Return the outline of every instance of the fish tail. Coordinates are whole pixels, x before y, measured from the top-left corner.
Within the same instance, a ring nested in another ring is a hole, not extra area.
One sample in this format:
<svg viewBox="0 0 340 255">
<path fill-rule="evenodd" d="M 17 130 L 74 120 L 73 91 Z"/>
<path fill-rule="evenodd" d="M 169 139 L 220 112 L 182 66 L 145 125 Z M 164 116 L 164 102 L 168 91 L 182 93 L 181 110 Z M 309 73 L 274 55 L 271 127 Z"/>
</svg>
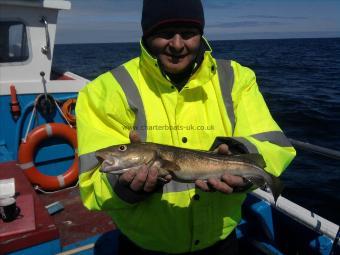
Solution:
<svg viewBox="0 0 340 255">
<path fill-rule="evenodd" d="M 280 179 L 277 177 L 273 175 L 269 175 L 269 178 L 267 180 L 267 184 L 269 187 L 273 195 L 275 203 L 276 205 L 276 202 L 281 193 L 282 193 L 284 186 Z"/>
</svg>

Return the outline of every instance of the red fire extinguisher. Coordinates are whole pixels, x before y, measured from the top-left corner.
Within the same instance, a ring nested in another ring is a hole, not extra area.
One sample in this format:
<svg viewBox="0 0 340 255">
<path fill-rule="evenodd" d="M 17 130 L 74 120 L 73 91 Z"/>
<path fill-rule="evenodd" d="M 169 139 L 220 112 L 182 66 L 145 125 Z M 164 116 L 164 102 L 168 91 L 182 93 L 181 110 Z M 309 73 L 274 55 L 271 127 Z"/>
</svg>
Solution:
<svg viewBox="0 0 340 255">
<path fill-rule="evenodd" d="M 17 99 L 17 95 L 15 86 L 12 84 L 11 83 L 10 88 L 11 99 L 10 106 L 12 116 L 15 121 L 20 117 L 21 113 L 20 109 L 20 105 Z"/>
</svg>

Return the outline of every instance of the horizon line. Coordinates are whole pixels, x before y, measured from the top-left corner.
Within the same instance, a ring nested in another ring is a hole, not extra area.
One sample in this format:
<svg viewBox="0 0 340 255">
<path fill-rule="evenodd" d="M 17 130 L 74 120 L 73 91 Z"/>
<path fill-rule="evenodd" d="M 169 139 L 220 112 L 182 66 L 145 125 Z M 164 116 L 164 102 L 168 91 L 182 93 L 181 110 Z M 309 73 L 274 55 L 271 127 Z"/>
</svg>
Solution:
<svg viewBox="0 0 340 255">
<path fill-rule="evenodd" d="M 208 40 L 209 42 L 226 41 L 244 41 L 271 40 L 296 40 L 301 39 L 305 40 L 310 39 L 340 39 L 340 36 L 334 36 L 336 37 L 330 36 L 332 37 L 293 37 L 273 38 L 254 38 L 234 39 L 218 39 Z M 125 41 L 117 42 L 119 41 L 111 42 L 73 42 L 59 43 L 55 43 L 55 45 L 64 45 L 83 44 L 117 44 L 130 43 L 130 44 L 134 43 L 138 43 L 141 41 L 137 40 L 139 41 Z"/>
</svg>

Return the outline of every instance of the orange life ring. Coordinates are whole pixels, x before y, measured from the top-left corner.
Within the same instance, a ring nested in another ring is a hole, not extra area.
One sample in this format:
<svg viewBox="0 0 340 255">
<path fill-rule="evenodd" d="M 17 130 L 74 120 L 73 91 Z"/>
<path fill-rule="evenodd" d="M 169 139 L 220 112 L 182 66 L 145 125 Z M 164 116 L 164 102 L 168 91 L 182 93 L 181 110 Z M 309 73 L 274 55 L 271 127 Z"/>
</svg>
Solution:
<svg viewBox="0 0 340 255">
<path fill-rule="evenodd" d="M 18 159 L 21 168 L 25 174 L 32 184 L 35 184 L 45 190 L 57 190 L 62 188 L 68 186 L 76 181 L 78 177 L 79 170 L 78 166 L 77 145 L 77 137 L 75 129 L 65 124 L 57 123 L 49 123 L 37 127 L 31 131 L 28 135 L 25 143 L 21 143 L 18 154 Z M 34 161 L 34 157 L 39 145 L 45 140 L 50 137 L 59 137 L 64 139 L 70 143 L 73 147 L 75 151 L 75 157 L 73 162 L 69 169 L 63 174 L 58 176 L 52 176 L 46 175 L 40 172 L 35 166 Z"/>
<path fill-rule="evenodd" d="M 75 115 L 72 114 L 72 107 L 74 108 L 76 104 L 76 99 L 69 99 L 65 101 L 62 106 L 62 109 L 61 109 L 65 117 L 68 121 L 68 122 L 74 126 L 76 123 L 76 119 Z"/>
</svg>

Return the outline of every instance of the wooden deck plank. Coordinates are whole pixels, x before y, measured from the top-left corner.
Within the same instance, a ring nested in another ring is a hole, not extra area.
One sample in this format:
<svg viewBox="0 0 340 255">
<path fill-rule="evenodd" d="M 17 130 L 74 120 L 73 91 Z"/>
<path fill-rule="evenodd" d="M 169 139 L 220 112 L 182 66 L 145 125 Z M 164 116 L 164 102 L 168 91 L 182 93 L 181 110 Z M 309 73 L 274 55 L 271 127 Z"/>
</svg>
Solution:
<svg viewBox="0 0 340 255">
<path fill-rule="evenodd" d="M 0 164 L 0 179 L 15 178 L 16 190 L 21 195 L 28 194 L 32 194 L 34 202 L 36 226 L 36 230 L 22 234 L 12 235 L 8 237 L 4 237 L 0 238 L 0 248 L 1 252 L 7 252 L 21 249 L 44 242 L 60 238 L 62 247 L 91 237 L 100 234 L 107 232 L 116 228 L 110 217 L 102 212 L 93 212 L 89 211 L 84 207 L 80 198 L 78 187 L 71 188 L 56 192 L 47 194 L 41 193 L 37 194 L 29 182 L 20 168 L 16 164 L 16 162 L 13 161 Z M 49 215 L 45 206 L 57 201 L 61 203 L 65 209 L 53 215 Z"/>
<path fill-rule="evenodd" d="M 83 240 L 95 235 L 103 233 L 115 229 L 115 226 L 109 216 L 102 212 L 90 211 L 84 207 L 80 198 L 78 186 L 74 188 L 64 190 L 51 194 L 39 194 L 39 197 L 45 205 L 58 201 L 64 206 L 64 210 L 52 215 L 53 219 L 59 230 L 62 246 L 65 246 L 75 242 Z"/>
<path fill-rule="evenodd" d="M 1 163 L 0 166 L 0 179 L 15 178 L 15 182 L 16 192 L 19 192 L 19 196 L 32 194 L 34 203 L 34 209 L 36 228 L 34 231 L 27 232 L 23 234 L 16 234 L 0 238 L 0 250 L 5 253 L 11 251 L 18 250 L 35 245 L 41 243 L 49 241 L 58 239 L 59 237 L 58 231 L 56 226 L 44 206 L 20 168 L 16 164 L 16 162 L 12 161 L 11 162 Z M 2 222 L 1 224 L 7 224 Z"/>
</svg>

